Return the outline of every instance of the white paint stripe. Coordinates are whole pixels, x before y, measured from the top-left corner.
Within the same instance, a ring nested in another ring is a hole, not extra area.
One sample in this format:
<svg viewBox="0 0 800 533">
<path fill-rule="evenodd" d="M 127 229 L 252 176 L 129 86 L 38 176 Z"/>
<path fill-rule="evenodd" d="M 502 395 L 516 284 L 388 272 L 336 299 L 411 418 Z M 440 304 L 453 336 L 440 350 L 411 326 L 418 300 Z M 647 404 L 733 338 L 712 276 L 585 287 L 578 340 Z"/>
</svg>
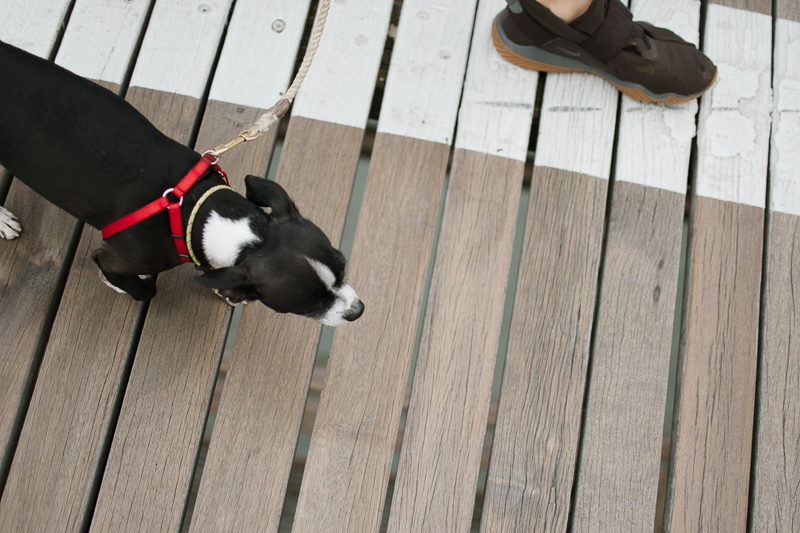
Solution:
<svg viewBox="0 0 800 533">
<path fill-rule="evenodd" d="M 210 93 L 209 99 L 263 109 L 267 109 L 277 102 L 290 84 L 296 56 L 305 26 L 310 0 L 237 0 Z"/>
<path fill-rule="evenodd" d="M 70 0 L 0 0 L 0 40 L 27 51 L 40 57 L 49 57 L 59 29 L 70 3 Z"/>
<path fill-rule="evenodd" d="M 198 98 L 202 96 L 229 12 L 230 0 L 170 0 L 156 3 L 131 81 L 131 86 L 139 87 Z"/>
<path fill-rule="evenodd" d="M 779 18 L 776 22 L 774 68 L 774 78 L 775 98 L 773 116 L 771 167 L 771 205 L 774 210 L 794 215 L 800 216 L 800 23 Z"/>
<path fill-rule="evenodd" d="M 705 52 L 717 64 L 719 72 L 716 85 L 702 98 L 698 134 L 698 162 L 697 195 L 759 207 L 765 207 L 767 165 L 771 104 L 771 50 L 772 18 L 766 15 L 712 4 L 708 6 L 705 36 Z"/>
<path fill-rule="evenodd" d="M 378 128 L 378 132 L 404 136 L 448 145 L 452 142 L 459 98 L 461 91 L 475 11 L 476 0 L 405 0 L 399 21 L 397 39 L 394 46 Z"/>
<path fill-rule="evenodd" d="M 492 44 L 491 29 L 497 14 L 507 5 L 505 0 L 483 0 L 479 5 L 476 19 L 458 123 L 455 147 L 523 161 L 526 157 L 533 113 L 533 107 L 538 79 L 538 72 L 518 67 L 502 59 Z"/>
<path fill-rule="evenodd" d="M 695 117 L 698 108 L 696 100 L 678 105 L 658 105 L 645 103 L 623 96 L 617 154 L 616 179 L 685 194 L 692 141 L 696 134 Z M 699 22 L 700 0 L 675 0 L 668 2 L 657 0 L 633 0 L 631 5 L 635 20 L 645 20 L 657 26 L 670 29 L 687 41 L 697 45 L 699 37 Z"/>
<path fill-rule="evenodd" d="M 131 60 L 133 52 L 144 22 L 148 7 L 147 0 L 135 0 L 130 2 L 99 0 L 78 0 L 74 8 L 55 62 L 81 76 L 95 80 L 122 84 Z"/>
<path fill-rule="evenodd" d="M 560 169 L 605 179 L 609 178 L 616 113 L 617 91 L 614 86 L 596 76 L 587 74 L 564 73 L 560 74 L 548 74 L 545 87 L 535 160 L 536 166 Z"/>
<path fill-rule="evenodd" d="M 365 128 L 388 30 L 393 0 L 339 0 L 331 2 L 330 9 L 323 36 L 312 66 L 298 94 L 293 107 L 293 115 L 359 128 Z"/>
</svg>

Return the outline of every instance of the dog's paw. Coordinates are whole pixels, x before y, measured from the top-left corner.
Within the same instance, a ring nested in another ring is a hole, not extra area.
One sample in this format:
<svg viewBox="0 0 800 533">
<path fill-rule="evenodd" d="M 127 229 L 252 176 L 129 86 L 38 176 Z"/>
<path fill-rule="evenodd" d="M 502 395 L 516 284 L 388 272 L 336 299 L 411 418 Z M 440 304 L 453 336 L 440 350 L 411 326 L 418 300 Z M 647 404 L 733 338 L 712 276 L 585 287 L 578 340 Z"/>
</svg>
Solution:
<svg viewBox="0 0 800 533">
<path fill-rule="evenodd" d="M 2 238 L 10 240 L 18 237 L 22 229 L 20 225 L 17 221 L 17 217 L 3 207 L 0 207 L 0 238 Z"/>
<path fill-rule="evenodd" d="M 249 302 L 246 301 L 234 302 L 220 293 L 217 289 L 212 289 L 215 294 L 219 297 L 225 300 L 229 305 L 233 307 L 237 307 L 239 305 L 245 305 Z"/>
</svg>

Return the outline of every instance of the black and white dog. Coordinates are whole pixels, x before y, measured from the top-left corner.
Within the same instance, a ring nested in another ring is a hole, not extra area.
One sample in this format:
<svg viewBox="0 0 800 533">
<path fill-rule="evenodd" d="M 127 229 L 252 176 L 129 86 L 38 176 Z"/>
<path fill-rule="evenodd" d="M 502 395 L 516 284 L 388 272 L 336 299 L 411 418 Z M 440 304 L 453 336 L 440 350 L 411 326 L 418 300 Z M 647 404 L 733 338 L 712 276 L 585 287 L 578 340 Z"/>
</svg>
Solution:
<svg viewBox="0 0 800 533">
<path fill-rule="evenodd" d="M 164 135 L 131 105 L 115 94 L 52 63 L 0 41 L 0 163 L 30 188 L 77 218 L 97 228 L 102 229 L 168 193 L 199 162 L 201 155 Z M 194 280 L 215 290 L 232 304 L 258 300 L 278 312 L 302 315 L 333 326 L 356 320 L 365 308 L 353 289 L 344 281 L 345 259 L 318 227 L 303 217 L 285 191 L 276 183 L 253 176 L 246 177 L 246 198 L 227 188 L 219 188 L 224 178 L 211 166 L 185 194 L 178 209 L 184 235 L 205 274 Z M 152 276 L 181 264 L 170 224 L 172 220 L 166 209 L 108 238 L 92 255 L 108 285 L 139 300 L 151 299 L 157 293 Z M 8 240 L 17 237 L 22 229 L 12 214 L 0 206 L 0 235 Z M 195 214 L 190 233 L 186 233 L 191 215 Z"/>
</svg>

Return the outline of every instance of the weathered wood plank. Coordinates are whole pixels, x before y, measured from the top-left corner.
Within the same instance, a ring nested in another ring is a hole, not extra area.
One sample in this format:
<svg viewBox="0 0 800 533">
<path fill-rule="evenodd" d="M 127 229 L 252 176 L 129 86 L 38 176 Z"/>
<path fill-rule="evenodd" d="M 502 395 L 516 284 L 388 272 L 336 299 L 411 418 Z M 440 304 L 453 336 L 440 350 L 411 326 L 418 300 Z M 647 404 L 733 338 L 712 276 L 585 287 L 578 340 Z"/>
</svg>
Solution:
<svg viewBox="0 0 800 533">
<path fill-rule="evenodd" d="M 616 177 L 607 232 L 606 259 L 599 302 L 591 377 L 587 394 L 573 527 L 577 530 L 598 530 L 652 531 L 656 509 L 664 417 L 682 235 L 682 225 L 692 137 L 695 132 L 696 101 L 674 106 L 654 106 L 623 97 L 617 151 Z M 636 18 L 674 30 L 692 43 L 698 41 L 700 2 L 695 0 L 669 3 L 640 0 L 631 5 Z"/>
<path fill-rule="evenodd" d="M 794 303 L 800 298 L 800 257 L 794 253 L 800 246 L 800 181 L 797 174 L 800 156 L 796 141 L 800 127 L 800 98 L 796 88 L 800 77 L 797 65 L 800 60 L 800 19 L 793 20 L 777 19 L 776 24 L 773 86 L 775 90 L 771 153 L 771 211 L 768 221 L 768 254 L 766 263 L 763 320 L 761 335 L 762 354 L 759 375 L 758 421 L 754 472 L 752 522 L 754 532 L 769 531 L 790 532 L 800 527 L 800 464 L 797 459 L 800 454 L 800 403 L 800 362 L 798 358 L 797 332 L 800 328 L 800 316 Z M 781 1 L 778 13 L 785 13 L 786 7 L 797 3 Z"/>
<path fill-rule="evenodd" d="M 608 231 L 605 266 L 597 318 L 597 329 L 586 409 L 583 442 L 576 492 L 574 526 L 578 530 L 606 531 L 615 530 L 650 532 L 653 528 L 657 496 L 664 416 L 680 254 L 685 197 L 681 194 L 625 182 L 617 182 L 614 187 Z"/>
<path fill-rule="evenodd" d="M 327 382 L 318 411 L 295 520 L 294 531 L 378 531 L 420 307 L 436 221 L 449 152 L 448 145 L 378 133 L 351 259 L 349 278 L 364 299 L 367 310 L 357 322 L 337 330 L 329 362 Z"/>
<path fill-rule="evenodd" d="M 233 363 L 227 377 L 192 522 L 192 531 L 227 531 L 253 528 L 262 531 L 277 531 L 320 331 L 319 324 L 304 318 L 277 314 L 259 304 L 253 304 L 244 311 L 237 338 Z M 342 229 L 364 130 L 294 116 L 285 142 L 277 178 L 295 200 L 301 213 L 313 220 L 336 244 Z"/>
<path fill-rule="evenodd" d="M 706 21 L 706 52 L 718 62 L 719 81 L 702 100 L 698 134 L 698 155 L 697 196 L 691 217 L 682 342 L 678 372 L 670 467 L 665 514 L 665 530 L 685 532 L 714 530 L 736 532 L 746 529 L 755 391 L 756 349 L 758 330 L 763 229 L 769 130 L 771 59 L 771 18 L 763 14 L 710 4 Z"/>
<path fill-rule="evenodd" d="M 579 74 L 549 74 L 545 85 L 526 233 L 493 448 L 481 526 L 486 532 L 545 530 L 562 531 L 566 526 L 573 482 L 596 292 L 618 93 L 613 86 L 594 76 Z"/>
<path fill-rule="evenodd" d="M 698 196 L 691 226 L 690 264 L 687 268 L 688 286 L 681 361 L 679 369 L 665 525 L 665 531 L 744 531 L 746 524 L 753 420 L 758 316 L 763 226 L 763 209 Z"/>
<path fill-rule="evenodd" d="M 99 463 L 108 447 L 110 423 L 121 396 L 121 379 L 130 360 L 135 325 L 141 306 L 129 299 L 123 299 L 100 282 L 90 252 L 102 242 L 97 231 L 88 229 L 78 249 L 55 322 L 3 497 L 0 501 L 0 531 L 31 531 L 69 530 L 87 527 L 102 467 Z M 55 61 L 81 75 L 105 79 L 101 84 L 116 91 L 123 80 L 147 10 L 147 4 L 108 3 L 96 0 L 81 0 L 74 8 L 70 23 Z"/>
<path fill-rule="evenodd" d="M 191 267 L 187 265 L 159 275 L 157 296 L 151 303 L 141 336 L 111 447 L 90 531 L 177 531 L 181 524 L 223 347 L 229 312 L 227 305 L 210 292 L 191 282 Z M 150 120 L 166 134 L 182 142 L 188 142 L 198 109 L 198 97 L 203 93 L 228 13 L 229 4 L 193 2 L 159 5 L 155 7 L 133 75 L 128 99 Z"/>
<path fill-rule="evenodd" d="M 388 525 L 388 532 L 415 530 L 422 531 L 468 530 L 472 520 L 476 485 L 484 439 L 514 234 L 529 134 L 538 73 L 520 69 L 504 61 L 493 49 L 490 33 L 493 19 L 505 4 L 500 0 L 480 3 L 474 29 L 451 172 L 425 322 Z"/>
<path fill-rule="evenodd" d="M 0 490 L 5 483 L 40 363 L 52 317 L 51 302 L 58 290 L 65 255 L 75 228 L 75 219 L 45 201 L 17 180 L 11 186 L 3 205 L 18 217 L 24 232 L 22 237 L 10 242 L 0 241 L 0 318 L 4 324 L 0 331 L 0 412 Z M 27 2 L 4 0 L 0 8 L 5 14 L 0 29 L 0 39 L 42 57 L 49 57 L 69 6 L 69 1 L 54 2 L 42 1 Z"/>
<path fill-rule="evenodd" d="M 417 0 L 404 4 L 394 50 L 351 261 L 350 278 L 369 308 L 357 323 L 338 329 L 329 361 L 329 378 L 317 415 L 295 519 L 294 531 L 375 531 L 379 529 L 393 451 L 423 292 L 433 238 L 457 111 L 456 99 L 463 82 L 475 5 L 473 0 L 452 0 L 432 6 Z"/>
<path fill-rule="evenodd" d="M 486 425 L 515 226 L 524 166 L 524 162 L 457 149 L 455 154 L 434 271 L 425 323 L 394 492 L 388 531 L 468 531 L 472 520 L 476 484 Z"/>
<path fill-rule="evenodd" d="M 364 129 L 369 113 L 369 105 L 364 104 L 371 102 L 387 35 L 393 0 L 350 0 L 346 2 L 332 2 L 322 39 L 311 69 L 298 94 L 292 109 L 293 115 Z"/>
<path fill-rule="evenodd" d="M 535 167 L 533 182 L 535 188 L 531 196 L 507 358 L 483 511 L 482 532 L 564 531 L 568 516 L 588 359 L 608 181 L 561 170 Z"/>
</svg>

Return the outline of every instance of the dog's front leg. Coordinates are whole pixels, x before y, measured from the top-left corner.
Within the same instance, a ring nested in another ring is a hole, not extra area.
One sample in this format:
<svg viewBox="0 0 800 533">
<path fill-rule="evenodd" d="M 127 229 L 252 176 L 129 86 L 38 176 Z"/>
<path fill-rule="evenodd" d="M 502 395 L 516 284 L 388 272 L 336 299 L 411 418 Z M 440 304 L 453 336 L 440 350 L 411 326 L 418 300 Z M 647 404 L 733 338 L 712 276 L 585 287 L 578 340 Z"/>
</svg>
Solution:
<svg viewBox="0 0 800 533">
<path fill-rule="evenodd" d="M 92 254 L 93 259 L 100 269 L 101 278 L 105 283 L 118 292 L 128 294 L 137 301 L 146 301 L 152 299 L 156 293 L 156 285 L 154 279 L 149 276 L 144 276 L 118 273 L 113 269 L 114 259 L 113 254 L 109 252 L 107 248 L 98 248 Z"/>
<path fill-rule="evenodd" d="M 17 217 L 0 205 L 0 238 L 4 238 L 10 240 L 18 237 L 21 230 L 21 226 L 17 221 Z"/>
</svg>

